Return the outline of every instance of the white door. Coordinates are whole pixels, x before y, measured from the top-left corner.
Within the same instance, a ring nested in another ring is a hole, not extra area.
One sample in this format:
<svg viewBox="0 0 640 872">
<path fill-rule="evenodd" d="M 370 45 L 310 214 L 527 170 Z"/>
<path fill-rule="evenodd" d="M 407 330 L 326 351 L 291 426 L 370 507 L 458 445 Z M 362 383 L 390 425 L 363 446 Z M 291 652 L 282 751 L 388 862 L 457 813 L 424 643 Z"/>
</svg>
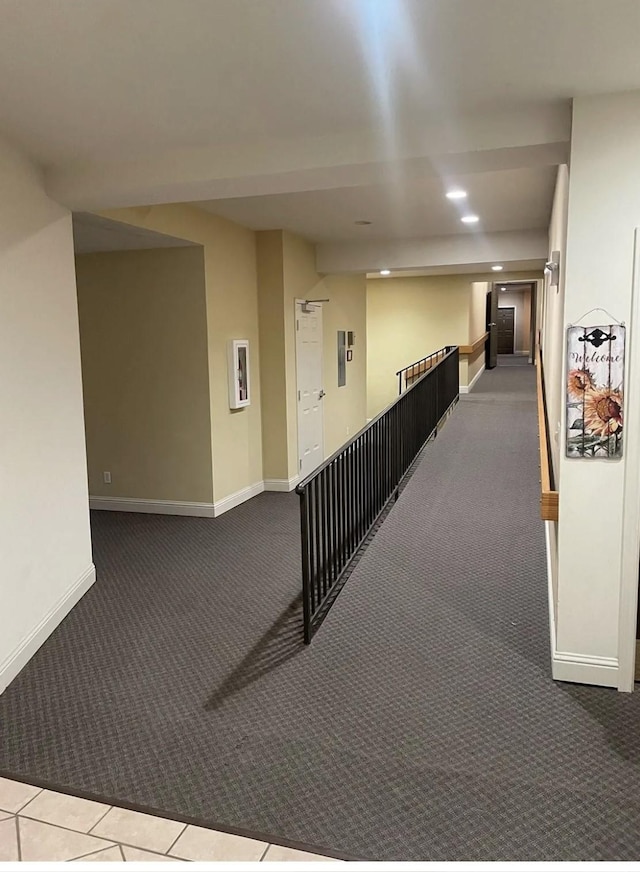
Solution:
<svg viewBox="0 0 640 872">
<path fill-rule="evenodd" d="M 306 313 L 302 303 L 296 300 L 296 345 L 298 420 L 298 443 L 299 475 L 301 479 L 307 476 L 324 460 L 323 437 L 323 361 L 322 328 L 322 306 L 310 304 Z"/>
</svg>

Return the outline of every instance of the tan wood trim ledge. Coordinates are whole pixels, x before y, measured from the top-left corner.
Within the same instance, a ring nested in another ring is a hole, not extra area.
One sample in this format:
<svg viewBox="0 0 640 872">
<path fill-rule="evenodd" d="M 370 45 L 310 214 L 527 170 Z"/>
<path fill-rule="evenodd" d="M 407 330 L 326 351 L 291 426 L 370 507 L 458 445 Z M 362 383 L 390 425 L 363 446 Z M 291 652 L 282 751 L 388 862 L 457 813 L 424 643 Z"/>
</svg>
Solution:
<svg viewBox="0 0 640 872">
<path fill-rule="evenodd" d="M 486 341 L 490 333 L 486 332 L 476 340 L 473 344 L 469 345 L 459 345 L 459 354 L 471 355 L 480 350 Z"/>
<path fill-rule="evenodd" d="M 407 368 L 405 371 L 405 382 L 406 384 L 422 375 L 433 366 L 443 359 L 447 352 L 443 351 L 442 352 L 433 353 L 432 359 L 428 359 L 420 363 Z"/>
<path fill-rule="evenodd" d="M 553 488 L 552 468 L 549 453 L 549 447 L 543 369 L 539 345 L 536 349 L 536 364 L 537 398 L 540 460 L 541 476 L 541 494 L 540 507 L 542 520 L 558 521 L 559 492 Z"/>
</svg>

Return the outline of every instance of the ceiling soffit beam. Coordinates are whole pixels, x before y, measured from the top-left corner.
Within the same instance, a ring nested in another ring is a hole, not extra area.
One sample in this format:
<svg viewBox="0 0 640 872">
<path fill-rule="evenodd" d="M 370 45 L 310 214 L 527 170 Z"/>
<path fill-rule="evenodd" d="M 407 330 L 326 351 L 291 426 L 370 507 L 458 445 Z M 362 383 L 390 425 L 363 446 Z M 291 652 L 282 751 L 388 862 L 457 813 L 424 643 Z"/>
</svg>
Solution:
<svg viewBox="0 0 640 872">
<path fill-rule="evenodd" d="M 425 269 L 461 265 L 503 263 L 507 269 L 510 262 L 545 260 L 548 254 L 548 230 L 533 230 L 490 233 L 486 234 L 476 233 L 418 239 L 386 240 L 374 240 L 363 242 L 324 243 L 316 246 L 316 260 L 317 270 L 322 273 L 374 272 L 383 269 Z"/>
<path fill-rule="evenodd" d="M 456 122 L 455 131 L 445 124 L 393 132 L 393 147 L 384 131 L 361 131 L 345 135 L 293 141 L 247 142 L 235 148 L 189 149 L 161 154 L 150 154 L 128 161 L 77 163 L 49 168 L 44 175 L 49 196 L 73 209 L 90 211 L 127 206 L 199 201 L 373 184 L 400 177 L 407 180 L 426 174 L 438 174 L 445 178 L 458 174 L 566 163 L 569 149 L 570 113 L 546 106 L 546 110 L 471 117 Z"/>
</svg>

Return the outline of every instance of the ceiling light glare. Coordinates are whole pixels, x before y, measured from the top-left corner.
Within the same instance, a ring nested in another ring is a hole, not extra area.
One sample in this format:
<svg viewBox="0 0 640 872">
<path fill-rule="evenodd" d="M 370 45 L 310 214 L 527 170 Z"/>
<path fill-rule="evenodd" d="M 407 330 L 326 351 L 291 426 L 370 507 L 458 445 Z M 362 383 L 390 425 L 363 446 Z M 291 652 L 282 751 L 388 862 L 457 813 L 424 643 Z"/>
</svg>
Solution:
<svg viewBox="0 0 640 872">
<path fill-rule="evenodd" d="M 501 289 L 501 291 L 505 291 L 508 289 L 504 286 L 502 286 Z"/>
<path fill-rule="evenodd" d="M 388 269 L 384 269 L 380 270 L 380 275 L 385 276 L 387 276 L 391 274 L 391 271 Z"/>
<path fill-rule="evenodd" d="M 446 193 L 446 197 L 451 200 L 461 200 L 467 198 L 467 192 L 463 190 L 459 189 L 454 189 Z"/>
<path fill-rule="evenodd" d="M 469 224 L 474 224 L 479 222 L 479 216 L 475 215 L 467 215 L 461 218 L 462 223 Z"/>
<path fill-rule="evenodd" d="M 501 265 L 493 265 L 492 268 L 492 270 L 497 272 L 503 270 L 503 266 Z"/>
</svg>

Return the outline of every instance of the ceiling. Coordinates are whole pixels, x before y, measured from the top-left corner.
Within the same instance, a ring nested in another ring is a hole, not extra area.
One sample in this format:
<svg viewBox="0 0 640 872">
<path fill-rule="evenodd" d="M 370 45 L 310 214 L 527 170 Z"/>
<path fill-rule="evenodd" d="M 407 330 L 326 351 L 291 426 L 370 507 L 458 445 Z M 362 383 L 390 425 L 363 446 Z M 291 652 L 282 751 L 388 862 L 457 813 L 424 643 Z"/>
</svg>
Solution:
<svg viewBox="0 0 640 872">
<path fill-rule="evenodd" d="M 525 282 L 507 282 L 501 285 L 498 281 L 497 285 L 500 291 L 503 291 L 511 293 L 520 293 L 532 290 L 531 289 L 531 283 Z"/>
<path fill-rule="evenodd" d="M 367 279 L 378 279 L 383 281 L 389 278 L 433 276 L 438 275 L 467 274 L 486 275 L 489 271 L 486 263 L 468 263 L 470 264 L 427 268 L 429 269 L 413 269 L 393 270 L 389 276 L 382 276 L 379 271 L 366 273 Z M 509 266 L 509 273 L 529 273 L 533 275 L 538 275 L 542 273 L 542 263 L 538 260 L 513 261 Z M 528 288 L 530 283 L 503 282 L 513 290 L 518 284 L 517 289 Z M 499 274 L 496 274 L 495 282 L 499 282 Z"/>
<path fill-rule="evenodd" d="M 159 248 L 193 246 L 193 242 L 162 234 L 143 228 L 114 221 L 95 215 L 84 213 L 74 213 L 73 218 L 73 228 L 74 250 L 76 254 L 122 250 L 135 250 Z"/>
<path fill-rule="evenodd" d="M 467 191 L 467 200 L 454 202 L 446 199 L 442 178 L 432 175 L 376 185 L 348 187 L 265 196 L 199 202 L 197 206 L 256 230 L 281 229 L 293 231 L 315 242 L 328 242 L 336 240 L 390 239 L 470 233 L 548 228 L 556 176 L 556 167 L 537 167 L 457 176 L 455 185 Z M 461 223 L 460 217 L 471 212 L 481 216 L 481 222 L 472 226 Z M 363 219 L 372 222 L 363 227 L 354 222 Z"/>
<path fill-rule="evenodd" d="M 640 88 L 637 39 L 640 28 L 640 4 L 635 0 L 296 0 L 108 0 L 69 3 L 46 0 L 0 0 L 0 128 L 44 164 L 94 159 L 119 160 L 152 152 L 255 140 L 285 140 L 373 127 L 393 137 L 392 127 L 402 120 L 419 121 L 436 117 L 453 125 L 458 114 L 540 102 L 565 101 L 576 95 Z"/>
<path fill-rule="evenodd" d="M 375 269 L 377 242 L 388 244 L 383 257 L 392 266 L 442 270 L 504 258 L 509 264 L 541 258 L 540 231 L 548 226 L 556 166 L 569 160 L 571 98 L 640 88 L 637 36 L 640 31 L 640 0 L 307 0 L 84 0 L 73 3 L 48 0 L 0 0 L 0 132 L 42 166 L 49 196 L 78 213 L 172 202 L 191 203 L 256 229 L 287 228 L 323 246 L 360 246 L 357 258 L 332 247 L 321 255 L 324 261 Z M 482 220 L 471 229 L 460 223 L 461 207 L 442 197 L 449 185 L 462 185 L 469 193 L 467 204 Z M 115 242 L 94 226 L 80 230 L 92 251 Z M 445 241 L 466 247 L 464 259 Z M 511 234 L 534 234 L 517 242 Z"/>
</svg>

